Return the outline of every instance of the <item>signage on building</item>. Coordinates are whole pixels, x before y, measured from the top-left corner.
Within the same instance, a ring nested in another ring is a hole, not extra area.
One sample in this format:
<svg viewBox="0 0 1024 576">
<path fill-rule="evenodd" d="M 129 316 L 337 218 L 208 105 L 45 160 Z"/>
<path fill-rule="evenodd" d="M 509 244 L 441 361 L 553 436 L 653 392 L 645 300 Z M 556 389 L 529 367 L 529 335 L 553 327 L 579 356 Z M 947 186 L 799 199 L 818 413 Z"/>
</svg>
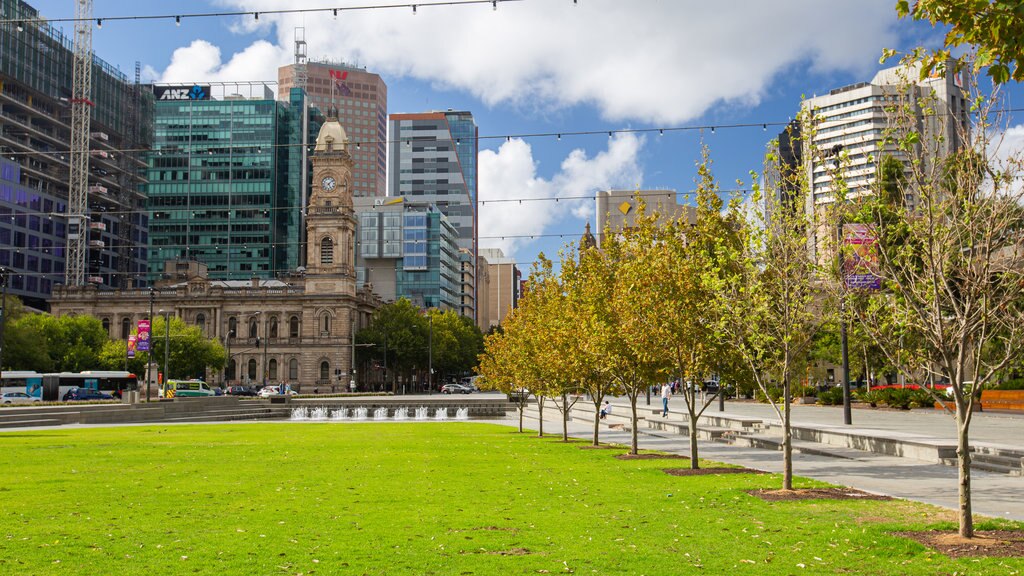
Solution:
<svg viewBox="0 0 1024 576">
<path fill-rule="evenodd" d="M 155 98 L 159 101 L 201 100 L 210 100 L 210 85 L 196 85 L 168 86 L 153 86 Z"/>
</svg>

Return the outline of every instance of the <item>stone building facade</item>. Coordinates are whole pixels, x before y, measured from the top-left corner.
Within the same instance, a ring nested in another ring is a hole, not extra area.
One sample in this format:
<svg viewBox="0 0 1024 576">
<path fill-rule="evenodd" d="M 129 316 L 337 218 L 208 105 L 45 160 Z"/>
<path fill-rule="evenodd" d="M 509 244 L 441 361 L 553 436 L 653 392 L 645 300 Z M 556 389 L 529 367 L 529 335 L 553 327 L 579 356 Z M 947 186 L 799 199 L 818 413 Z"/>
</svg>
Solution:
<svg viewBox="0 0 1024 576">
<path fill-rule="evenodd" d="M 202 328 L 205 334 L 224 343 L 231 358 L 226 369 L 206 375 L 209 382 L 220 384 L 269 384 L 288 383 L 299 390 L 327 392 L 347 388 L 353 380 L 362 383 L 354 369 L 354 333 L 369 323 L 371 315 L 381 302 L 369 284 L 357 290 L 355 279 L 355 218 L 352 199 L 352 158 L 347 148 L 347 135 L 337 120 L 329 120 L 320 129 L 313 158 L 313 188 L 307 213 L 307 270 L 270 280 L 209 280 L 204 263 L 192 261 L 167 262 L 164 277 L 151 289 L 101 290 L 94 286 L 56 288 L 50 307 L 54 315 L 88 314 L 100 318 L 112 339 L 125 339 L 138 321 L 164 311 Z"/>
</svg>

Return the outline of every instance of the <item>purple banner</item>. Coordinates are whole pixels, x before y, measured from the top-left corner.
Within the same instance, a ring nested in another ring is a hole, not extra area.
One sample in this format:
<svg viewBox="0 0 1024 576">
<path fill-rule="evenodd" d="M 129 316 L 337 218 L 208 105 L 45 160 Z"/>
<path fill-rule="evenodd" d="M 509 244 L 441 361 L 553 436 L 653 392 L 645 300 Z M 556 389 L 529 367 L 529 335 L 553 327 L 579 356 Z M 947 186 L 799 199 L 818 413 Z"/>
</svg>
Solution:
<svg viewBox="0 0 1024 576">
<path fill-rule="evenodd" d="M 150 320 L 139 320 L 137 326 L 136 350 L 140 351 L 150 351 Z"/>
</svg>

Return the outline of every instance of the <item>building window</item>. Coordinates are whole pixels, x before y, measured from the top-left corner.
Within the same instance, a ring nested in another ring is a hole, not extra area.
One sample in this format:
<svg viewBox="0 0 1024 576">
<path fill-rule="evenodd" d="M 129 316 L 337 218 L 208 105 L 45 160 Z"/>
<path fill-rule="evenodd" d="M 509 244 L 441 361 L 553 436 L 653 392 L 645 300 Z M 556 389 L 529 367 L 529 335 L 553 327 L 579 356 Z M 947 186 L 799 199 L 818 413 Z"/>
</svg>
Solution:
<svg viewBox="0 0 1024 576">
<path fill-rule="evenodd" d="M 322 239 L 320 246 L 320 256 L 321 264 L 324 265 L 333 264 L 333 242 L 328 236 Z"/>
<path fill-rule="evenodd" d="M 230 317 L 228 323 L 228 337 L 233 338 L 237 336 L 237 317 Z"/>
<path fill-rule="evenodd" d="M 289 362 L 288 376 L 289 380 L 293 381 L 298 380 L 299 374 L 298 362 L 297 359 L 291 359 Z"/>
<path fill-rule="evenodd" d="M 299 338 L 299 318 L 296 316 L 292 316 L 289 321 L 289 338 Z"/>
<path fill-rule="evenodd" d="M 269 332 L 269 338 L 278 338 L 278 321 L 276 316 L 270 319 Z"/>
<path fill-rule="evenodd" d="M 128 318 L 123 318 L 121 324 L 121 339 L 127 340 L 131 333 L 131 320 Z"/>
<path fill-rule="evenodd" d="M 329 380 L 330 374 L 330 366 L 328 361 L 322 361 L 320 364 L 320 370 L 319 368 L 320 376 L 320 380 Z"/>
<path fill-rule="evenodd" d="M 330 335 L 330 316 L 325 312 L 321 317 L 321 331 L 322 335 Z"/>
<path fill-rule="evenodd" d="M 103 318 L 101 322 L 103 330 L 107 333 L 108 337 L 110 336 L 110 319 L 108 318 Z"/>
<path fill-rule="evenodd" d="M 258 323 L 255 318 L 250 320 L 249 325 L 249 339 L 253 339 L 258 337 Z"/>
<path fill-rule="evenodd" d="M 226 380 L 235 380 L 236 378 L 237 362 L 233 359 L 231 359 L 228 364 L 225 377 Z"/>
<path fill-rule="evenodd" d="M 248 369 L 247 371 L 248 375 L 248 379 L 253 382 L 256 381 L 257 373 L 257 363 L 255 359 L 250 359 L 248 363 Z"/>
<path fill-rule="evenodd" d="M 196 325 L 201 329 L 201 333 L 205 335 L 205 330 L 206 318 L 204 313 L 198 313 L 195 320 Z"/>
<path fill-rule="evenodd" d="M 276 359 L 271 359 L 268 366 L 269 378 L 271 380 L 278 380 L 278 363 Z"/>
</svg>

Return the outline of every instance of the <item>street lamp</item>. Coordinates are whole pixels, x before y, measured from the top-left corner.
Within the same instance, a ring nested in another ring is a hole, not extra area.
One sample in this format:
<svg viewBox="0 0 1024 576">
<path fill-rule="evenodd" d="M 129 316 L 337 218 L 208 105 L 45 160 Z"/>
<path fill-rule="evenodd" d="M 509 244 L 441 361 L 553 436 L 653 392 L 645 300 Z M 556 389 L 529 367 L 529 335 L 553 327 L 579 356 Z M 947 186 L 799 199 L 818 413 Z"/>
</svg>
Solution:
<svg viewBox="0 0 1024 576">
<path fill-rule="evenodd" d="M 4 330 L 6 322 L 7 313 L 6 306 L 6 300 L 9 270 L 4 267 L 0 267 L 0 285 L 2 285 L 2 305 L 0 305 L 0 375 L 2 375 L 2 362 L 3 344 Z"/>
<path fill-rule="evenodd" d="M 152 325 L 150 328 L 150 333 L 146 336 L 149 340 L 147 354 L 148 361 L 146 383 L 146 396 L 147 404 L 150 400 L 151 392 L 151 386 L 153 370 L 152 330 Z M 149 287 L 150 302 L 149 311 L 149 321 L 152 322 L 153 317 L 153 313 L 155 293 L 153 287 Z"/>
<path fill-rule="evenodd" d="M 164 316 L 165 324 L 165 336 L 164 357 L 163 380 L 163 386 L 166 391 L 167 388 L 167 384 L 169 377 L 169 373 L 168 369 L 169 363 L 169 317 L 170 311 L 160 310 L 160 314 Z"/>
<path fill-rule="evenodd" d="M 263 380 L 262 378 L 263 387 L 267 387 L 268 368 L 267 361 L 267 357 L 269 337 L 269 329 L 268 331 L 269 318 L 266 318 L 264 322 L 263 341 L 264 345 L 262 362 L 263 374 Z M 284 385 L 279 385 L 279 392 L 282 394 L 286 393 Z"/>
<path fill-rule="evenodd" d="M 226 340 L 227 362 L 224 369 L 224 376 L 223 378 L 225 386 L 228 386 L 228 370 L 231 365 L 232 360 L 230 350 L 232 340 L 235 336 L 235 330 L 229 330 L 226 336 Z"/>
</svg>

